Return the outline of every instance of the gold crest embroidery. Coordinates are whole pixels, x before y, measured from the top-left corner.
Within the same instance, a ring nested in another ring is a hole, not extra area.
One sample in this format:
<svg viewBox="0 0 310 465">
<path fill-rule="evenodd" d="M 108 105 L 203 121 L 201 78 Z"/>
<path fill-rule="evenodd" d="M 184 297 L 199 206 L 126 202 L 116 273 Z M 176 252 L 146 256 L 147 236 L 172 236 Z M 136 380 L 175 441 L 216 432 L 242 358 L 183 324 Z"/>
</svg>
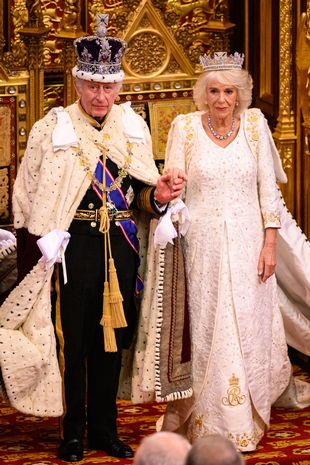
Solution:
<svg viewBox="0 0 310 465">
<path fill-rule="evenodd" d="M 195 421 L 195 425 L 200 429 L 202 429 L 203 423 L 203 416 L 204 415 L 200 414 L 196 416 Z"/>
<path fill-rule="evenodd" d="M 230 433 L 228 436 L 230 440 L 231 440 L 235 443 L 238 448 L 242 449 L 246 448 L 249 444 L 254 444 L 254 445 L 262 438 L 263 434 L 264 433 L 259 433 L 255 430 L 252 435 L 248 434 L 249 433 L 234 434 Z"/>
<path fill-rule="evenodd" d="M 231 378 L 229 380 L 229 386 L 230 386 L 227 391 L 227 397 L 222 397 L 222 401 L 225 406 L 231 405 L 229 406 L 235 406 L 243 404 L 245 400 L 246 396 L 242 394 L 241 395 L 241 390 L 239 384 L 239 378 L 236 377 L 234 373 L 233 373 Z"/>
</svg>

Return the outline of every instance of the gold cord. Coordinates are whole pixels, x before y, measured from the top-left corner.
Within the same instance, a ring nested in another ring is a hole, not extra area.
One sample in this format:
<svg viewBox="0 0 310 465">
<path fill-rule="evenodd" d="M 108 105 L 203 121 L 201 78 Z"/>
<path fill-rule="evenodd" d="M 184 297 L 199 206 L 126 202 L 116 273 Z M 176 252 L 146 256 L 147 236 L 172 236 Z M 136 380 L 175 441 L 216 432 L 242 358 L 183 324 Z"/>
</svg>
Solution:
<svg viewBox="0 0 310 465">
<path fill-rule="evenodd" d="M 114 328 L 126 327 L 127 325 L 122 304 L 123 300 L 120 290 L 114 263 L 112 256 L 112 252 L 110 236 L 110 219 L 107 205 L 106 172 L 106 153 L 102 152 L 103 157 L 102 202 L 102 206 L 100 209 L 100 222 L 99 231 L 104 234 L 104 258 L 105 262 L 104 266 L 105 270 L 105 277 L 103 297 L 103 314 L 100 323 L 103 327 L 105 351 L 108 352 L 117 352 L 117 347 Z M 108 268 L 108 261 L 109 263 L 109 271 Z M 109 274 L 109 281 L 108 278 L 108 272 Z"/>
</svg>

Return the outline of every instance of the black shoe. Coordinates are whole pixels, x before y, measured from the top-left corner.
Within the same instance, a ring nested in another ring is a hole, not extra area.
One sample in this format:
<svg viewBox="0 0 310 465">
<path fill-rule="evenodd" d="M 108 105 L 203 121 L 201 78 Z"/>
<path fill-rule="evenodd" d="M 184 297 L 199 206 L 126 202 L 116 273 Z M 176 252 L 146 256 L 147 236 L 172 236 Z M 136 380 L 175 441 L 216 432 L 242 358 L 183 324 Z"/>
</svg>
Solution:
<svg viewBox="0 0 310 465">
<path fill-rule="evenodd" d="M 59 449 L 59 458 L 65 461 L 70 462 L 77 462 L 82 460 L 84 456 L 83 446 L 82 442 L 78 439 L 73 439 L 66 441 L 62 441 L 62 442 Z"/>
<path fill-rule="evenodd" d="M 126 444 L 117 437 L 103 438 L 95 438 L 89 439 L 89 448 L 96 450 L 101 450 L 105 451 L 109 455 L 114 457 L 123 458 L 128 458 L 133 457 L 133 450 Z"/>
</svg>

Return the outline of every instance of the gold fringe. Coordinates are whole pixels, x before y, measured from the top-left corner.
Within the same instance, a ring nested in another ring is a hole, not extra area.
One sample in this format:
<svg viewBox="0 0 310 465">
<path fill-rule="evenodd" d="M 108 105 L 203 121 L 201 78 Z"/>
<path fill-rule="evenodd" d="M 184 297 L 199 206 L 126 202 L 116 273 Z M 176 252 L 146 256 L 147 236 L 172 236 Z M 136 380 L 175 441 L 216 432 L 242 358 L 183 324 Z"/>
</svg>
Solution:
<svg viewBox="0 0 310 465">
<path fill-rule="evenodd" d="M 111 318 L 110 295 L 109 288 L 109 284 L 106 280 L 104 283 L 103 302 L 103 314 L 100 323 L 103 327 L 104 341 L 105 352 L 117 352 L 117 347 L 114 328 L 112 326 Z"/>
<path fill-rule="evenodd" d="M 118 279 L 115 267 L 113 258 L 109 258 L 109 273 L 110 295 L 111 319 L 111 323 L 113 328 L 120 328 L 127 327 L 127 322 L 124 314 L 123 303 L 122 305 L 123 299 L 119 286 Z"/>
</svg>

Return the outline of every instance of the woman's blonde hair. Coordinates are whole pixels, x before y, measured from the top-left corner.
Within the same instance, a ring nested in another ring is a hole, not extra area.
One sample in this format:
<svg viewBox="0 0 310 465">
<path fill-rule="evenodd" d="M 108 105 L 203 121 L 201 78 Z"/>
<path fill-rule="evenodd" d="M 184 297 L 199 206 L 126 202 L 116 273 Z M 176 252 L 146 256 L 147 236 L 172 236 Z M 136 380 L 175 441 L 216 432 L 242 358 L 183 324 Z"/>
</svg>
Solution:
<svg viewBox="0 0 310 465">
<path fill-rule="evenodd" d="M 193 98 L 198 110 L 208 111 L 209 109 L 206 99 L 206 87 L 212 82 L 217 81 L 223 84 L 235 87 L 237 90 L 238 98 L 237 96 L 238 105 L 235 109 L 235 114 L 238 116 L 250 106 L 252 99 L 252 93 L 253 83 L 251 75 L 245 69 L 231 69 L 233 70 L 211 71 L 203 72 L 198 79 L 193 89 Z"/>
</svg>

